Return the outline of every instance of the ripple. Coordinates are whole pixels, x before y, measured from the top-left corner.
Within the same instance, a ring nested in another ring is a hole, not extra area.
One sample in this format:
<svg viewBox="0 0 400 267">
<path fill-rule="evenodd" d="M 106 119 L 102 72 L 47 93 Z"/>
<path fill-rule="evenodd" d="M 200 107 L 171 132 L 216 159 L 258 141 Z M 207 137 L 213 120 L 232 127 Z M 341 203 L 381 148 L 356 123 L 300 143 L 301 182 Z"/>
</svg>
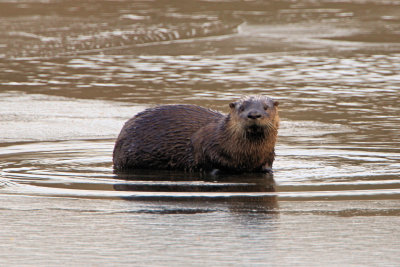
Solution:
<svg viewBox="0 0 400 267">
<path fill-rule="evenodd" d="M 277 201 L 291 201 L 359 199 L 400 199 L 400 180 L 395 170 L 368 172 L 363 164 L 341 164 L 341 169 L 330 169 L 327 165 L 332 155 L 346 154 L 358 154 L 355 151 L 341 150 L 321 150 L 319 155 L 313 154 L 314 164 L 305 164 L 310 151 L 297 148 L 290 149 L 296 153 L 288 153 L 288 149 L 282 146 L 278 148 L 283 156 L 277 160 L 275 177 L 251 174 L 233 175 L 219 177 L 179 172 L 157 171 L 139 171 L 135 173 L 123 175 L 113 175 L 110 157 L 113 143 L 109 140 L 98 140 L 94 141 L 76 141 L 10 145 L 1 153 L 0 162 L 2 169 L 0 181 L 0 194 L 9 195 L 110 199 L 179 201 L 183 200 L 220 201 L 256 201 L 276 205 Z M 395 152 L 390 155 L 381 155 L 388 157 L 399 157 Z M 359 154 L 368 154 L 360 150 Z M 366 159 L 366 164 L 371 162 Z M 349 169 L 354 170 L 350 174 Z"/>
<path fill-rule="evenodd" d="M 241 21 L 223 21 L 218 18 L 210 16 L 185 18 L 183 22 L 178 20 L 172 21 L 165 17 L 163 22 L 159 22 L 161 16 L 157 18 L 147 16 L 124 15 L 119 18 L 105 18 L 98 20 L 91 18 L 82 18 L 78 21 L 68 16 L 56 16 L 44 16 L 34 20 L 29 17 L 29 22 L 22 18 L 17 20 L 5 21 L 1 27 L 3 34 L 6 38 L 1 38 L 5 43 L 4 53 L 5 57 L 22 59 L 35 58 L 50 58 L 73 55 L 102 52 L 116 49 L 136 47 L 142 45 L 201 38 L 212 36 L 221 36 L 235 33 Z M 50 29 L 43 29 L 40 25 L 44 23 L 55 25 Z M 17 30 L 9 31 L 10 27 Z M 68 27 L 63 26 L 68 24 L 73 25 Z M 36 28 L 36 32 L 30 32 Z"/>
</svg>

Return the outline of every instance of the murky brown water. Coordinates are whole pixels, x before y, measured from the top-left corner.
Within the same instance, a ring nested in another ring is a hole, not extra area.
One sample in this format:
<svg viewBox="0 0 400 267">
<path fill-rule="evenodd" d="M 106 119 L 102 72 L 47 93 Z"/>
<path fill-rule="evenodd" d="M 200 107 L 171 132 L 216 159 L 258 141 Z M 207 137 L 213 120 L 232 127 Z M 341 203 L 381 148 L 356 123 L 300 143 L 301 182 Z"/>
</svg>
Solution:
<svg viewBox="0 0 400 267">
<path fill-rule="evenodd" d="M 395 266 L 400 262 L 400 105 L 400 1 L 390 1 L 130 1 L 0 1 L 0 240 L 0 266 L 44 265 L 237 266 L 361 266 Z M 273 177 L 250 174 L 221 177 L 160 171 L 143 171 L 124 176 L 117 176 L 112 173 L 111 155 L 115 139 L 125 121 L 136 113 L 151 105 L 165 103 L 194 103 L 227 112 L 228 102 L 244 94 L 265 94 L 279 99 L 282 119 Z"/>
</svg>

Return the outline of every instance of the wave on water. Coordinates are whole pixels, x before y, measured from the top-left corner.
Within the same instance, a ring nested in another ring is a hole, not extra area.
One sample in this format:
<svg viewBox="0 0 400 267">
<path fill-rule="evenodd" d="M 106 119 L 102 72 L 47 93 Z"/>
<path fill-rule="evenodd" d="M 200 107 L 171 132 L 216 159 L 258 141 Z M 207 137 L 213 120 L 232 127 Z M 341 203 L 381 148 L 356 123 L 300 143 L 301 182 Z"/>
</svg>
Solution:
<svg viewBox="0 0 400 267">
<path fill-rule="evenodd" d="M 156 171 L 139 171 L 131 174 L 121 175 L 112 174 L 111 159 L 107 151 L 111 151 L 113 142 L 109 139 L 101 141 L 90 141 L 46 142 L 46 149 L 39 149 L 44 144 L 20 144 L 9 147 L 0 157 L 0 165 L 2 169 L 0 180 L 0 195 L 38 196 L 101 199 L 152 200 L 170 200 L 177 201 L 186 200 L 258 202 L 265 204 L 271 208 L 275 207 L 277 200 L 284 201 L 331 200 L 353 200 L 400 199 L 400 179 L 392 173 L 378 173 L 365 179 L 363 169 L 352 166 L 354 172 L 352 177 L 342 177 L 339 172 L 337 179 L 329 179 L 315 180 L 311 176 L 323 176 L 326 168 L 304 168 L 286 169 L 285 163 L 299 161 L 299 157 L 306 157 L 306 154 L 287 155 L 288 159 L 283 158 L 276 167 L 276 173 L 274 177 L 251 174 L 232 175 L 219 177 L 196 174 L 187 174 L 180 172 Z M 294 177 L 300 169 L 303 176 L 309 179 L 303 180 Z"/>
<path fill-rule="evenodd" d="M 6 44 L 0 48 L 0 53 L 7 58 L 48 57 L 70 56 L 72 55 L 106 51 L 106 50 L 126 48 L 157 43 L 226 35 L 236 33 L 242 21 L 228 22 L 217 20 L 210 21 L 206 20 L 186 23 L 178 23 L 170 24 L 166 23 L 156 24 L 149 24 L 135 23 L 118 27 L 101 27 L 98 29 L 76 29 L 68 28 L 61 35 L 57 32 L 52 31 L 30 32 L 24 27 L 18 30 L 6 32 L 4 40 L 0 34 L 0 40 L 3 39 Z"/>
</svg>

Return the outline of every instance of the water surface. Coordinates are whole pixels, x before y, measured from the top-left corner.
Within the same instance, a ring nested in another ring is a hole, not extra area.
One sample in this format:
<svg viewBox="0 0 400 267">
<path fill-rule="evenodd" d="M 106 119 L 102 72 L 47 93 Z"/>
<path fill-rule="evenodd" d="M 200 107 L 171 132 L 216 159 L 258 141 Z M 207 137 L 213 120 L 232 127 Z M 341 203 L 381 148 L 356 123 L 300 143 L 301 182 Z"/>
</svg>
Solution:
<svg viewBox="0 0 400 267">
<path fill-rule="evenodd" d="M 66 264 L 175 266 L 179 265 L 264 266 L 395 265 L 399 263 L 400 195 L 400 95 L 400 39 L 399 35 L 400 5 L 395 1 L 258 1 L 248 2 L 202 1 L 118 1 L 82 1 L 78 4 L 73 1 L 0 1 L 0 46 L 0 212 L 1 228 L 0 265 L 62 265 Z M 112 172 L 112 151 L 114 142 L 124 122 L 139 111 L 157 104 L 192 103 L 227 112 L 229 103 L 244 94 L 265 94 L 280 100 L 281 123 L 273 176 L 250 174 L 217 176 L 153 170 L 117 175 Z"/>
</svg>

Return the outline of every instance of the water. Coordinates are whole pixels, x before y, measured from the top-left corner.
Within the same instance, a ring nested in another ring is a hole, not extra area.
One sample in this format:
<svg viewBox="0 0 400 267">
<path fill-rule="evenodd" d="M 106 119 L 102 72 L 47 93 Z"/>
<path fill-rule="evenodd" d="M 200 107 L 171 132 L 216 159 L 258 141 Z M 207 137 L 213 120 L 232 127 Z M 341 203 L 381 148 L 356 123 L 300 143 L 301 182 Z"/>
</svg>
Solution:
<svg viewBox="0 0 400 267">
<path fill-rule="evenodd" d="M 0 264 L 5 266 L 44 265 L 92 265 L 207 266 L 261 266 L 398 265 L 400 214 L 400 94 L 400 39 L 399 35 L 400 5 L 397 1 L 304 1 L 273 1 L 235 2 L 215 1 L 133 2 L 81 1 L 79 5 L 72 1 L 0 1 L 0 48 L 0 239 Z M 113 174 L 111 156 L 114 142 L 124 122 L 136 113 L 154 104 L 192 103 L 228 112 L 228 103 L 243 94 L 266 94 L 279 100 L 282 123 L 279 133 L 273 176 L 251 174 L 216 176 L 168 171 L 145 170 L 123 175 Z"/>
</svg>

